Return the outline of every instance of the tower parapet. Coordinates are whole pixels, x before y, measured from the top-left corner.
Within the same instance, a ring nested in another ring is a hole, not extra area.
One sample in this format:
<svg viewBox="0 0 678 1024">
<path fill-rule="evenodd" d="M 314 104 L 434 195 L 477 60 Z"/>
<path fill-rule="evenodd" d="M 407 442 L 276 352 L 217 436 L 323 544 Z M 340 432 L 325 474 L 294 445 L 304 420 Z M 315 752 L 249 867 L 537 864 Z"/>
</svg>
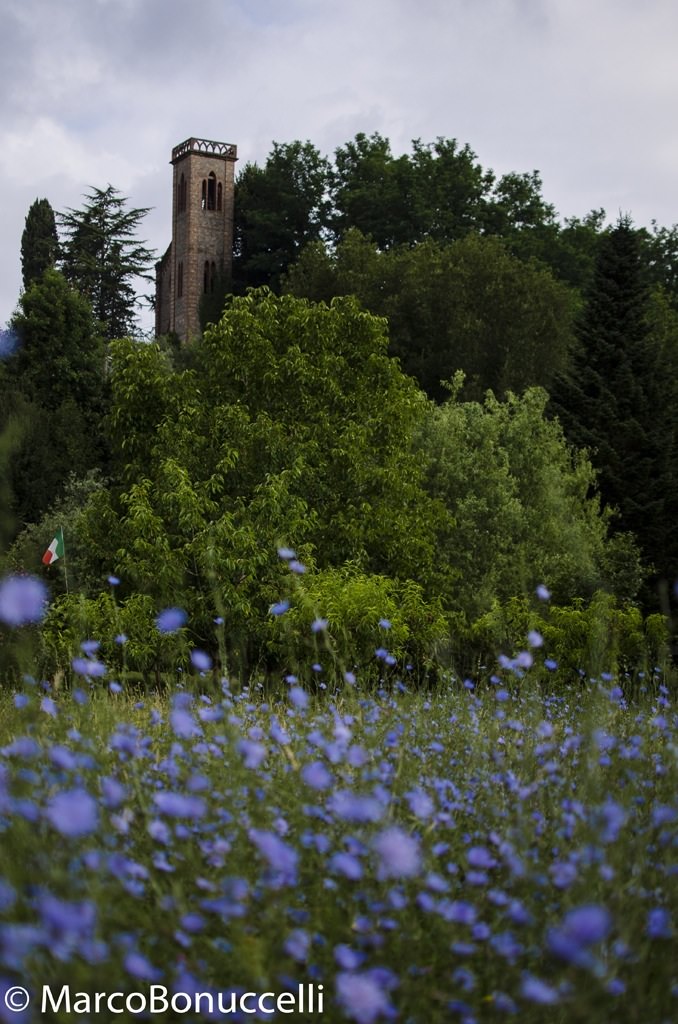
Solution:
<svg viewBox="0 0 678 1024">
<path fill-rule="evenodd" d="M 173 148 L 171 162 L 173 164 L 182 157 L 190 153 L 200 153 L 205 155 L 222 157 L 224 159 L 237 160 L 237 145 L 204 139 L 190 138 Z"/>
</svg>

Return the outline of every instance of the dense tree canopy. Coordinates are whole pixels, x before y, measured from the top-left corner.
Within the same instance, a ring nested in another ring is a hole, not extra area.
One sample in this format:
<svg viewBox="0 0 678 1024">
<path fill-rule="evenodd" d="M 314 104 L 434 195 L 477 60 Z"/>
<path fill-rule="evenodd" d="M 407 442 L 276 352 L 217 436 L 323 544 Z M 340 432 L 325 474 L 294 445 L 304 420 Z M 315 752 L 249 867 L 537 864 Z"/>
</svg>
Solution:
<svg viewBox="0 0 678 1024">
<path fill-rule="evenodd" d="M 559 222 L 554 207 L 544 199 L 539 172 L 510 172 L 500 177 L 482 167 L 471 147 L 454 139 L 437 138 L 432 144 L 413 139 L 411 152 L 394 156 L 388 139 L 378 134 L 361 134 L 337 149 L 331 161 L 309 143 L 275 144 L 264 165 L 246 164 L 236 181 L 236 284 L 279 286 L 280 277 L 296 259 L 304 243 L 320 239 L 336 245 L 356 228 L 382 251 L 433 241 L 444 245 L 473 234 L 503 238 L 511 252 L 524 261 L 535 260 L 548 266 L 557 278 L 578 288 L 588 284 L 604 215 L 601 211 Z M 672 244 L 669 235 L 656 234 L 655 250 L 668 251 Z"/>
<path fill-rule="evenodd" d="M 278 299 L 269 292 L 255 292 L 231 301 L 220 323 L 207 331 L 196 351 L 193 369 L 176 373 L 158 347 L 121 341 L 112 345 L 112 437 L 117 485 L 93 503 L 89 530 L 103 566 L 117 570 L 130 587 L 152 593 L 158 602 L 184 602 L 206 632 L 217 609 L 225 609 L 243 658 L 256 640 L 257 621 L 265 620 L 269 604 L 279 599 L 283 581 L 275 547 L 291 544 L 309 565 L 319 568 L 354 561 L 367 571 L 430 584 L 434 576 L 436 528 L 444 512 L 423 490 L 421 465 L 411 452 L 411 433 L 422 411 L 423 396 L 387 355 L 384 323 L 360 310 L 354 299 L 338 299 L 328 308 L 288 296 Z"/>
<path fill-rule="evenodd" d="M 449 380 L 457 370 L 465 371 L 465 395 L 480 398 L 489 387 L 498 395 L 536 385 L 548 387 L 556 373 L 566 367 L 573 341 L 572 324 L 576 303 L 575 296 L 545 269 L 514 258 L 501 240 L 470 235 L 453 244 L 441 245 L 432 241 L 412 247 L 402 246 L 383 253 L 356 231 L 351 231 L 332 253 L 319 243 L 308 248 L 288 275 L 284 286 L 295 294 L 327 301 L 336 295 L 353 294 L 372 312 L 388 319 L 392 354 L 398 357 L 405 372 L 414 376 L 429 396 L 440 401 L 447 393 L 441 381 Z"/>
<path fill-rule="evenodd" d="M 634 597 L 642 579 L 637 552 L 628 536 L 609 544 L 607 518 L 600 514 L 600 503 L 595 491 L 595 473 L 587 457 L 566 445 L 560 426 L 545 415 L 549 395 L 541 389 L 529 389 L 521 398 L 511 394 L 502 403 L 489 393 L 483 403 L 458 401 L 461 379 L 457 379 L 452 397 L 440 407 L 432 407 L 418 432 L 417 448 L 427 468 L 428 493 L 443 501 L 450 513 L 447 535 L 440 540 L 439 555 L 455 572 L 452 591 L 447 597 L 448 606 L 462 609 L 470 616 L 482 614 L 497 600 L 505 600 L 513 595 L 533 593 L 538 583 L 546 583 L 557 601 L 567 601 L 574 595 L 589 595 L 602 586 L 625 597 Z"/>
</svg>

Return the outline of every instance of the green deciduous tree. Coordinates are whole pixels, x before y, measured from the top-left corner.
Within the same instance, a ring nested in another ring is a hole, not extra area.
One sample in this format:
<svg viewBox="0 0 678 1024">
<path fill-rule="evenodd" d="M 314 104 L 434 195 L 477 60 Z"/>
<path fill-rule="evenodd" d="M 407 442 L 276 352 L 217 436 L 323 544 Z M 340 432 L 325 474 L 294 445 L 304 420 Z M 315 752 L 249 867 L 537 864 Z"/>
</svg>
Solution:
<svg viewBox="0 0 678 1024">
<path fill-rule="evenodd" d="M 393 245 L 410 241 L 414 230 L 408 185 L 411 168 L 407 157 L 396 159 L 391 152 L 389 140 L 376 133 L 371 136 L 359 133 L 354 140 L 336 150 L 334 165 L 330 177 L 333 203 L 332 226 L 336 238 L 342 238 L 350 228 L 354 228 L 371 238 L 380 249 L 387 249 Z"/>
<path fill-rule="evenodd" d="M 58 258 L 59 246 L 55 215 L 48 199 L 36 199 L 29 209 L 21 239 L 21 258 L 24 290 L 40 278 L 45 270 L 55 267 Z"/>
<path fill-rule="evenodd" d="M 137 299 L 134 285 L 135 279 L 154 280 L 150 270 L 155 254 L 136 238 L 137 231 L 149 208 L 127 208 L 127 199 L 109 184 L 105 189 L 92 188 L 86 195 L 86 202 L 82 209 L 69 209 L 58 217 L 65 235 L 62 257 L 63 272 L 69 281 L 89 299 L 96 316 L 103 325 L 107 339 L 134 333 L 137 317 L 136 311 Z"/>
<path fill-rule="evenodd" d="M 489 394 L 483 403 L 458 401 L 461 380 L 457 377 L 454 396 L 440 407 L 432 407 L 419 432 L 417 447 L 426 466 L 429 493 L 444 502 L 451 515 L 447 535 L 439 541 L 439 555 L 456 573 L 446 604 L 460 609 L 473 618 L 486 612 L 495 600 L 504 601 L 515 595 L 533 593 L 538 583 L 546 583 L 558 601 L 592 594 L 597 587 L 606 586 L 627 598 L 634 595 L 641 581 L 637 552 L 625 539 L 611 544 L 607 539 L 608 518 L 600 513 L 600 503 L 594 492 L 596 476 L 587 457 L 567 446 L 559 424 L 544 415 L 549 396 L 542 389 L 530 389 L 520 398 L 510 393 L 503 402 Z"/>
<path fill-rule="evenodd" d="M 413 580 L 430 589 L 438 573 L 434 540 L 443 509 L 423 491 L 420 462 L 410 453 L 412 431 L 423 410 L 424 397 L 386 353 L 385 324 L 360 310 L 354 299 L 337 299 L 330 308 L 264 291 L 231 300 L 220 323 L 207 330 L 196 350 L 193 369 L 176 372 L 158 346 L 123 340 L 112 344 L 112 439 L 117 486 L 94 497 L 90 512 L 90 528 L 102 571 L 114 569 L 132 590 L 151 593 L 158 604 L 182 602 L 190 611 L 195 631 L 209 644 L 216 612 L 227 620 L 232 654 L 242 671 L 265 650 L 268 607 L 283 596 L 294 577 L 275 554 L 278 543 L 292 544 L 310 571 L 351 561 L 366 572 Z"/>
<path fill-rule="evenodd" d="M 328 208 L 327 192 L 329 163 L 310 142 L 295 141 L 289 144 L 275 144 L 263 168 L 249 162 L 237 177 L 235 193 L 235 208 L 234 279 L 237 287 L 266 285 L 276 287 L 281 276 L 296 259 L 306 244 L 319 238 L 327 226 Z"/>
<path fill-rule="evenodd" d="M 469 145 L 459 146 L 456 140 L 437 139 L 432 145 L 413 140 L 412 153 L 396 157 L 391 153 L 389 140 L 376 133 L 371 136 L 359 133 L 354 140 L 337 149 L 331 179 L 333 206 L 332 225 L 336 238 L 343 238 L 350 229 L 357 229 L 372 240 L 382 250 L 405 244 L 409 245 L 429 239 L 448 242 L 483 229 L 487 221 L 489 196 L 494 179 L 492 172 L 483 171 Z"/>
<path fill-rule="evenodd" d="M 236 181 L 235 240 L 235 287 L 266 285 L 278 290 L 281 277 L 297 258 L 304 244 L 319 239 L 338 244 L 354 229 L 370 239 L 380 251 L 432 241 L 447 245 L 472 234 L 502 238 L 510 252 L 524 261 L 536 260 L 550 268 L 555 277 L 577 288 L 588 285 L 604 213 L 596 210 L 582 219 L 570 218 L 560 224 L 554 207 L 544 199 L 540 172 L 508 173 L 498 178 L 492 170 L 483 168 L 470 146 L 441 136 L 430 144 L 414 139 L 409 153 L 394 155 L 389 140 L 378 133 L 360 133 L 335 151 L 333 162 L 327 160 L 309 143 L 275 144 L 263 168 L 248 163 Z M 667 258 L 676 247 L 669 232 L 656 232 L 652 251 Z"/>
</svg>

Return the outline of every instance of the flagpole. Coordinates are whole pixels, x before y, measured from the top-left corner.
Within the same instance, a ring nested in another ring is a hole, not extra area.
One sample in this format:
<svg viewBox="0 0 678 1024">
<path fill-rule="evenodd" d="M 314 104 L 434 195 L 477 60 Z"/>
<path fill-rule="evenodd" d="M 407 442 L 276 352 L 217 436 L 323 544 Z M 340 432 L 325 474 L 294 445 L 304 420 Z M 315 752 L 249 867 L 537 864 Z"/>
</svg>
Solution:
<svg viewBox="0 0 678 1024">
<path fill-rule="evenodd" d="M 63 561 L 65 581 L 66 591 L 68 595 L 69 592 L 68 578 L 67 569 L 66 552 L 64 531 L 63 530 L 63 525 L 59 528 L 61 529 L 63 548 L 64 553 L 63 557 Z"/>
</svg>

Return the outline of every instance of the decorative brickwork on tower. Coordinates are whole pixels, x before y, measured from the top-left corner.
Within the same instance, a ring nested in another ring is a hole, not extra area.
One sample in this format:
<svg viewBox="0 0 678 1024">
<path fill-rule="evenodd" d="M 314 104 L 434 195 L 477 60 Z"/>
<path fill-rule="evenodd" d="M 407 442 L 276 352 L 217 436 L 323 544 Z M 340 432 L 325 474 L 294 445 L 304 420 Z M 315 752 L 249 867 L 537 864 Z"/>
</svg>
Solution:
<svg viewBox="0 0 678 1024">
<path fill-rule="evenodd" d="M 200 333 L 199 306 L 203 294 L 213 291 L 223 277 L 231 273 L 233 238 L 234 166 L 237 156 L 237 146 L 209 140 L 191 138 L 172 149 L 173 189 L 172 241 L 163 258 L 156 265 L 156 335 L 175 332 L 184 343 Z"/>
</svg>

